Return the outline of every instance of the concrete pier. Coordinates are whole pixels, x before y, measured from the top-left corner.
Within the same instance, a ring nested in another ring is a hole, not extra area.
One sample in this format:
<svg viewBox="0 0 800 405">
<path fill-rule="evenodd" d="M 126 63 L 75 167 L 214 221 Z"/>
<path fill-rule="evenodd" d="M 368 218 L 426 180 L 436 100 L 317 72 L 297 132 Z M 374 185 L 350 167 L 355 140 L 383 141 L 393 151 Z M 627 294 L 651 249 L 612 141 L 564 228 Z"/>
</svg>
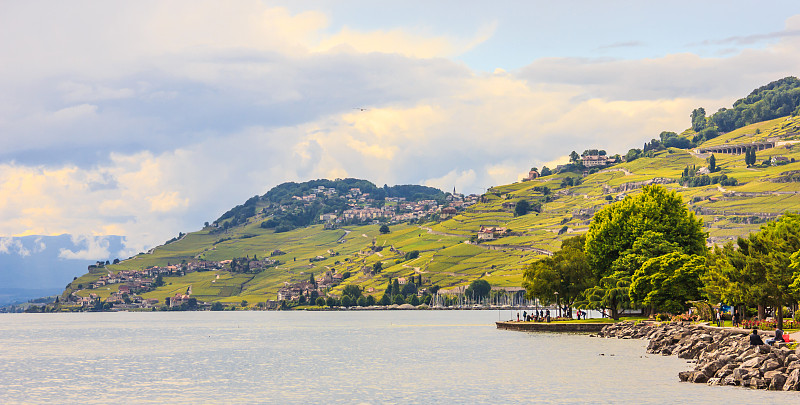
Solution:
<svg viewBox="0 0 800 405">
<path fill-rule="evenodd" d="M 564 332 L 587 333 L 599 332 L 604 327 L 613 323 L 610 322 L 604 323 L 588 323 L 579 322 L 557 323 L 535 322 L 496 322 L 497 329 L 531 332 Z"/>
</svg>

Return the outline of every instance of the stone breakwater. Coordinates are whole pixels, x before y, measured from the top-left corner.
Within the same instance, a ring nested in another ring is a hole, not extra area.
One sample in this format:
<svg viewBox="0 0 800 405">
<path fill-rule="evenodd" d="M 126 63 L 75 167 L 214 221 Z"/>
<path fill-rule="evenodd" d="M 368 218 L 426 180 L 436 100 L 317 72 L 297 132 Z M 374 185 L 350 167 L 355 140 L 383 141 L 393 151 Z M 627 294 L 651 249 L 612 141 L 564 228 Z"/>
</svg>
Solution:
<svg viewBox="0 0 800 405">
<path fill-rule="evenodd" d="M 647 353 L 677 356 L 695 363 L 694 370 L 679 372 L 679 380 L 710 385 L 728 385 L 762 389 L 792 391 L 800 391 L 800 353 L 788 348 L 785 344 L 753 346 L 749 344 L 748 331 L 740 329 L 724 329 L 701 325 L 677 323 L 623 322 L 607 326 L 596 336 L 609 338 L 614 337 L 625 339 L 646 339 L 650 341 L 647 349 Z M 766 339 L 767 335 L 763 334 L 762 339 Z"/>
</svg>

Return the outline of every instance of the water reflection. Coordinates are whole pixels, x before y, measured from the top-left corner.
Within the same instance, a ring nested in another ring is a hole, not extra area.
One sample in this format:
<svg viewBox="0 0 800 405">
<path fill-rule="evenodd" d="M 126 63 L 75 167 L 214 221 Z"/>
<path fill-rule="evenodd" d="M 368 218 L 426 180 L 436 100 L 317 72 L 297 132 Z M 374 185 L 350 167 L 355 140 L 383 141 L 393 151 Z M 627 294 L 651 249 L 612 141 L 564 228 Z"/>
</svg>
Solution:
<svg viewBox="0 0 800 405">
<path fill-rule="evenodd" d="M 646 355 L 644 341 L 593 339 L 583 335 L 533 334 L 495 330 L 496 311 L 378 311 L 372 312 L 105 313 L 93 314 L 11 314 L 0 317 L 4 325 L 0 340 L 0 403 L 111 403 L 304 403 L 313 402 L 354 403 L 500 403 L 504 402 L 571 403 L 704 403 L 796 400 L 797 394 L 714 387 L 677 382 L 677 372 L 688 367 L 678 358 Z"/>
</svg>

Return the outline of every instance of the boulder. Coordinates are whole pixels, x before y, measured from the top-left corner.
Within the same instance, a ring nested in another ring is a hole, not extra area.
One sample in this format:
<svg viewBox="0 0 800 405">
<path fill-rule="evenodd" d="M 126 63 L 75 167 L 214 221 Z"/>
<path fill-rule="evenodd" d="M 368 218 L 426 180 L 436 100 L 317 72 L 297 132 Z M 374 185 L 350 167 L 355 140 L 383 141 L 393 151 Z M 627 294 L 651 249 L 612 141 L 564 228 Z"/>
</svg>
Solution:
<svg viewBox="0 0 800 405">
<path fill-rule="evenodd" d="M 765 374 L 765 379 L 769 381 L 768 388 L 770 390 L 782 390 L 783 386 L 784 386 L 787 379 L 786 375 L 777 371 L 771 371 Z"/>
<path fill-rule="evenodd" d="M 781 368 L 781 363 L 779 362 L 775 359 L 769 359 L 765 361 L 764 361 L 760 367 L 759 369 L 762 374 L 764 374 L 767 372 L 775 370 Z"/>
<path fill-rule="evenodd" d="M 743 366 L 738 368 L 733 371 L 733 376 L 742 386 L 744 381 L 754 377 L 760 377 L 758 369 L 752 368 L 748 368 Z"/>
<path fill-rule="evenodd" d="M 705 383 L 709 380 L 708 376 L 701 371 L 693 371 L 691 375 L 690 380 L 691 382 L 696 383 Z"/>
<path fill-rule="evenodd" d="M 767 388 L 768 385 L 764 378 L 755 377 L 750 379 L 747 385 L 749 388 L 756 389 L 763 389 Z"/>
<path fill-rule="evenodd" d="M 716 377 L 723 378 L 728 376 L 732 374 L 734 369 L 735 370 L 738 366 L 735 364 L 727 364 L 721 368 L 716 372 L 714 376 Z"/>
<path fill-rule="evenodd" d="M 680 381 L 684 382 L 689 381 L 693 374 L 693 371 L 683 371 L 678 374 Z"/>
<path fill-rule="evenodd" d="M 787 391 L 791 391 L 789 390 L 796 391 L 800 386 L 800 369 L 794 369 L 788 376 L 782 390 Z"/>
<path fill-rule="evenodd" d="M 763 360 L 761 357 L 754 357 L 747 360 L 742 363 L 741 367 L 750 368 L 758 368 L 761 364 Z"/>
<path fill-rule="evenodd" d="M 699 368 L 705 375 L 710 377 L 715 376 L 716 372 L 722 368 L 725 364 L 720 361 L 712 361 L 703 365 Z"/>
<path fill-rule="evenodd" d="M 723 383 L 722 379 L 720 378 L 711 378 L 707 381 L 707 385 L 712 386 L 722 385 Z"/>
</svg>

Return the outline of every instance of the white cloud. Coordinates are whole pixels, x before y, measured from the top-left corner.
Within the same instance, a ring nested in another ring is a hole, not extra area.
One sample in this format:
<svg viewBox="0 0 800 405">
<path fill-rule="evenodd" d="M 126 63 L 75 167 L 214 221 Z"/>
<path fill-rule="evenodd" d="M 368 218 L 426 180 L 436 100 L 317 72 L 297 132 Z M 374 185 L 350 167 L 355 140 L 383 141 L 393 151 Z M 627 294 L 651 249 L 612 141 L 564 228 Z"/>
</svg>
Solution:
<svg viewBox="0 0 800 405">
<path fill-rule="evenodd" d="M 5 254 L 16 254 L 20 256 L 25 257 L 30 256 L 31 252 L 26 248 L 24 246 L 20 240 L 9 237 L 0 237 L 0 253 Z"/>
<path fill-rule="evenodd" d="M 466 39 L 450 38 L 442 36 L 434 36 L 424 33 L 418 34 L 410 33 L 403 29 L 364 31 L 360 31 L 347 27 L 342 28 L 338 33 L 324 38 L 312 49 L 316 52 L 339 51 L 349 51 L 363 53 L 377 52 L 388 53 L 397 53 L 407 57 L 416 58 L 451 57 L 459 55 L 470 50 L 489 39 L 497 28 L 497 22 L 480 27 L 473 38 Z"/>
<path fill-rule="evenodd" d="M 328 16 L 316 11 L 294 13 L 251 0 L 220 6 L 213 2 L 154 2 L 114 3 L 51 3 L 47 10 L 23 2 L 11 3 L 0 16 L 0 39 L 0 55 L 13 55 L 13 63 L 0 64 L 0 184 L 0 229 L 10 235 L 126 235 L 125 251 L 133 254 L 212 220 L 231 207 L 282 182 L 355 176 L 380 184 L 419 183 L 462 192 L 482 192 L 489 186 L 515 181 L 532 166 L 556 166 L 570 151 L 597 148 L 621 154 L 666 130 L 680 131 L 689 125 L 688 112 L 701 105 L 711 112 L 762 84 L 796 72 L 800 60 L 797 36 L 777 35 L 780 41 L 766 48 L 713 59 L 682 53 L 649 59 L 611 60 L 576 58 L 545 58 L 516 71 L 474 72 L 451 58 L 483 45 L 498 25 L 478 27 L 467 37 L 432 34 L 419 27 L 383 29 L 338 28 L 329 33 Z M 86 249 L 62 252 L 65 256 L 95 257 L 104 250 L 101 240 L 86 239 Z M 0 242 L 0 252 L 20 251 L 16 245 Z M 67 7 L 86 11 L 65 19 Z M 787 30 L 796 29 L 798 18 L 787 21 Z"/>
<path fill-rule="evenodd" d="M 117 89 L 98 84 L 88 83 L 80 83 L 69 81 L 59 85 L 59 90 L 63 92 L 63 97 L 66 102 L 79 102 L 122 99 L 130 98 L 135 95 L 135 90 L 128 88 L 121 88 Z"/>
<path fill-rule="evenodd" d="M 85 247 L 85 249 L 74 251 L 64 248 L 60 248 L 58 257 L 62 259 L 75 260 L 75 259 L 86 260 L 97 260 L 109 257 L 110 253 L 108 249 L 110 244 L 108 240 L 102 236 L 96 236 L 72 235 L 72 244 L 79 247 Z"/>
<path fill-rule="evenodd" d="M 47 247 L 42 237 L 37 237 L 34 241 L 33 253 L 40 253 L 44 251 L 45 251 L 46 247 Z"/>
<path fill-rule="evenodd" d="M 476 172 L 470 168 L 469 170 L 461 171 L 460 172 L 453 170 L 441 177 L 423 180 L 421 184 L 431 187 L 439 188 L 441 190 L 448 192 L 453 188 L 458 192 L 463 193 L 465 189 L 474 187 L 477 177 Z"/>
</svg>

